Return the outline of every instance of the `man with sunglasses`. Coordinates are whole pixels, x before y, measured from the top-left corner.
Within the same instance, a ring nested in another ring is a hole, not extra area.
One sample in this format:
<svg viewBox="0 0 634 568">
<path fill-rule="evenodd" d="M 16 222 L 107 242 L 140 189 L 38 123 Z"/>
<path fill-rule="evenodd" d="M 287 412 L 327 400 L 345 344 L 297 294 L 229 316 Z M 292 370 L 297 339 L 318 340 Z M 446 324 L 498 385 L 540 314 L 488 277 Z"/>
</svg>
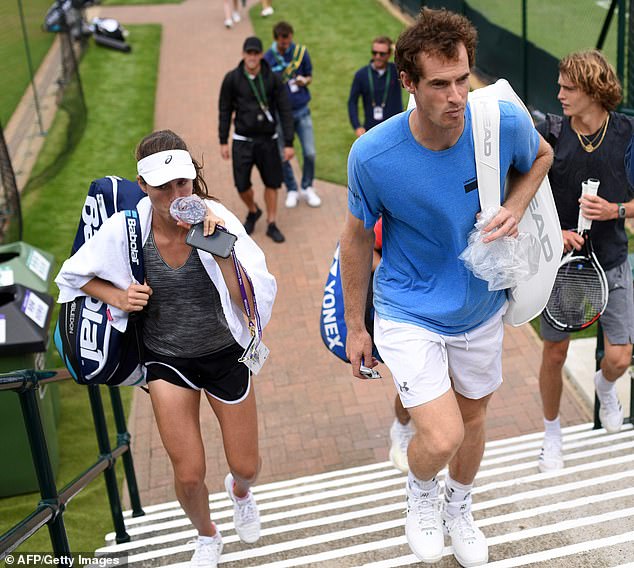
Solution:
<svg viewBox="0 0 634 568">
<path fill-rule="evenodd" d="M 348 112 L 350 121 L 357 137 L 361 136 L 368 130 L 387 119 L 403 111 L 400 83 L 395 65 L 389 61 L 392 51 L 392 40 L 386 36 L 380 36 L 373 40 L 371 49 L 372 57 L 370 63 L 357 71 L 353 80 L 348 101 Z M 362 98 L 364 113 L 364 122 L 361 126 L 358 115 L 358 97 Z"/>
</svg>

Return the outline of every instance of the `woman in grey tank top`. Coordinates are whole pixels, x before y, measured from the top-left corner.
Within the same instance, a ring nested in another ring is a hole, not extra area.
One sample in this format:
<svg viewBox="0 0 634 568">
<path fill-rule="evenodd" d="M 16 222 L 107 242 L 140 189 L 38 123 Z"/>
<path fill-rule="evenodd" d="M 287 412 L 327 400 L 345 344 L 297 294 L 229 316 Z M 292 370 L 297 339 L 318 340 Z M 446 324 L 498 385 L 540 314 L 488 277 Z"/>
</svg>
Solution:
<svg viewBox="0 0 634 568">
<path fill-rule="evenodd" d="M 258 290 L 257 305 L 263 326 L 268 321 L 276 289 L 274 278 L 268 273 L 262 252 L 246 233 L 237 218 L 210 196 L 198 163 L 192 159 L 183 140 L 171 131 L 159 131 L 146 136 L 137 147 L 138 182 L 152 204 L 142 244 L 147 281 L 122 290 L 105 280 L 94 278 L 82 287 L 83 291 L 127 312 L 144 311 L 144 359 L 152 404 L 161 438 L 173 465 L 176 496 L 198 533 L 191 566 L 216 566 L 222 549 L 222 537 L 210 517 L 208 491 L 205 481 L 205 457 L 199 417 L 201 392 L 218 418 L 230 472 L 225 479 L 225 487 L 234 505 L 234 522 L 237 534 L 243 542 L 252 543 L 259 539 L 260 527 L 259 514 L 251 490 L 260 468 L 255 397 L 249 369 L 239 360 L 250 336 L 237 270 L 241 271 L 251 316 L 255 313 L 254 290 Z M 239 264 L 190 247 L 184 241 L 190 225 L 170 217 L 170 205 L 175 198 L 196 194 L 206 202 L 205 235 L 214 232 L 216 225 L 224 225 L 239 237 L 234 248 Z M 244 265 L 254 285 L 249 285 Z"/>
</svg>

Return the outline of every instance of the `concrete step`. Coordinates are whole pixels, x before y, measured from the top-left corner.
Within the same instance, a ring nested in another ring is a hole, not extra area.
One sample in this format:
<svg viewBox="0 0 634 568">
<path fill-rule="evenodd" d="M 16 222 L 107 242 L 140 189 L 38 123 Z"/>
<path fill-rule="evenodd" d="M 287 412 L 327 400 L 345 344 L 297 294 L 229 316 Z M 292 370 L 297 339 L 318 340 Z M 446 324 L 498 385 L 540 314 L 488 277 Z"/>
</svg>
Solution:
<svg viewBox="0 0 634 568">
<path fill-rule="evenodd" d="M 625 566 L 634 559 L 634 431 L 629 424 L 618 434 L 608 434 L 603 430 L 593 430 L 590 423 L 564 429 L 565 469 L 541 474 L 537 467 L 537 457 L 541 448 L 542 432 L 488 443 L 473 493 L 475 519 L 489 540 L 491 566 Z M 389 461 L 257 486 L 254 490 L 262 521 L 261 540 L 255 545 L 244 545 L 233 531 L 232 506 L 225 493 L 210 494 L 212 517 L 223 535 L 224 548 L 220 566 L 228 568 L 249 567 L 393 567 L 414 565 L 420 563 L 411 553 L 404 537 L 406 476 L 393 468 Z M 145 507 L 146 516 L 133 518 L 130 512 L 125 512 L 126 526 L 132 542 L 115 545 L 113 532 L 106 536 L 106 545 L 96 553 L 126 555 L 129 566 L 187 566 L 194 547 L 195 532 L 177 501 Z M 447 546 L 439 566 L 456 566 L 451 547 Z"/>
</svg>

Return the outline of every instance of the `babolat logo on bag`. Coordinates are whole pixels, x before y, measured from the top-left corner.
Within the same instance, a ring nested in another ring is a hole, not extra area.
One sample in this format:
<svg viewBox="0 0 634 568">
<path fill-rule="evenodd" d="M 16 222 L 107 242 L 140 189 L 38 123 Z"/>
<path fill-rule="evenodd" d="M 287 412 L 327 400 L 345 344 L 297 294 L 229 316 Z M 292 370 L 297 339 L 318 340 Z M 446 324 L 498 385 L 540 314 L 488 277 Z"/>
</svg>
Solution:
<svg viewBox="0 0 634 568">
<path fill-rule="evenodd" d="M 139 232 L 139 225 L 138 214 L 136 210 L 132 211 L 129 210 L 125 212 L 129 243 L 129 256 L 131 264 L 139 265 L 139 250 L 137 240 Z"/>
<path fill-rule="evenodd" d="M 126 331 L 122 333 L 112 326 L 108 304 L 92 297 L 82 296 L 62 305 L 54 335 L 55 344 L 66 366 L 78 384 L 136 385 L 145 383 L 145 368 L 140 362 L 142 339 L 141 317 L 137 314 L 129 314 Z M 140 224 L 136 204 L 144 195 L 134 182 L 112 176 L 96 180 L 92 183 L 84 205 L 72 252 L 73 253 L 96 233 L 106 219 L 122 209 L 124 215 L 125 229 L 128 245 L 130 267 L 134 279 L 138 282 L 144 282 L 144 273 Z"/>
</svg>

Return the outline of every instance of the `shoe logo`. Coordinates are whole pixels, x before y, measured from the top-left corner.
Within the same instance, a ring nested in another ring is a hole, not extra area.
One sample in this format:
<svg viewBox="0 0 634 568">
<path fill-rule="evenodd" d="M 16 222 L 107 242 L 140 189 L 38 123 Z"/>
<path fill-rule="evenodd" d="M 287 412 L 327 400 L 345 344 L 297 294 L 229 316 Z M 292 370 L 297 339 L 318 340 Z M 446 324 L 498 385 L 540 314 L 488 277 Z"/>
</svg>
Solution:
<svg viewBox="0 0 634 568">
<path fill-rule="evenodd" d="M 172 160 L 172 155 L 168 155 L 165 161 L 165 164 L 169 164 Z"/>
<path fill-rule="evenodd" d="M 399 384 L 399 390 L 402 392 L 409 392 L 409 387 L 407 387 L 407 382 L 402 383 L 404 384 L 397 383 Z"/>
</svg>

